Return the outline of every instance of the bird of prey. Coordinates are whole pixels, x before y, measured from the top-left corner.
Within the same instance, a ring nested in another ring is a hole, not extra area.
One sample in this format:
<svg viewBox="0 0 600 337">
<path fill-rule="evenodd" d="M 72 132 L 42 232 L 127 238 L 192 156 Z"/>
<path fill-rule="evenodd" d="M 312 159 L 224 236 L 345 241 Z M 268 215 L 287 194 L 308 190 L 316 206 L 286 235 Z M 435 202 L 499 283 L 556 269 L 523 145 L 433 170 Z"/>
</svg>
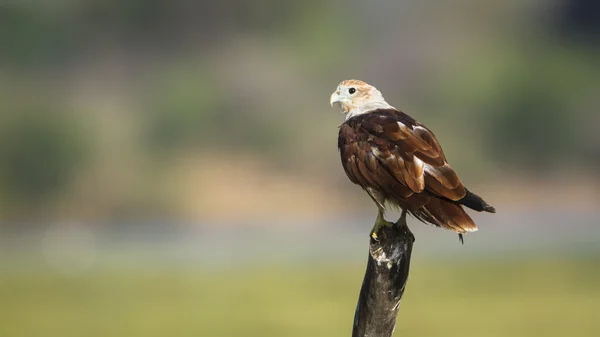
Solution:
<svg viewBox="0 0 600 337">
<path fill-rule="evenodd" d="M 438 141 L 432 132 L 421 123 L 387 103 L 380 91 L 365 82 L 357 80 L 345 80 L 339 84 L 330 98 L 330 105 L 338 106 L 345 115 L 345 120 L 339 128 L 338 145 L 341 157 L 342 165 L 349 179 L 366 191 L 378 207 L 378 214 L 375 228 L 386 223 L 383 216 L 387 205 L 396 206 L 423 222 L 457 232 L 462 243 L 462 233 L 477 231 L 477 226 L 463 208 L 465 206 L 476 211 L 495 213 L 495 209 L 463 185 L 457 174 L 449 164 Z"/>
</svg>

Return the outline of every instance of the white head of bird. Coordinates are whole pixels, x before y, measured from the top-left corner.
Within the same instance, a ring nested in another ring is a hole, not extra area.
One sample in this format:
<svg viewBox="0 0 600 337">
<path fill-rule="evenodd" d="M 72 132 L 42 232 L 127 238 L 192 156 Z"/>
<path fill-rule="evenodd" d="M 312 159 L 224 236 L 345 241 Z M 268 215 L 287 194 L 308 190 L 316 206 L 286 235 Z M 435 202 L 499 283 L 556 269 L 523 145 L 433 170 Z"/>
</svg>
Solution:
<svg viewBox="0 0 600 337">
<path fill-rule="evenodd" d="M 330 98 L 330 102 L 331 106 L 337 105 L 346 116 L 345 119 L 347 120 L 352 117 L 378 109 L 394 108 L 386 102 L 380 91 L 373 86 L 359 80 L 345 80 L 340 83 Z"/>
</svg>

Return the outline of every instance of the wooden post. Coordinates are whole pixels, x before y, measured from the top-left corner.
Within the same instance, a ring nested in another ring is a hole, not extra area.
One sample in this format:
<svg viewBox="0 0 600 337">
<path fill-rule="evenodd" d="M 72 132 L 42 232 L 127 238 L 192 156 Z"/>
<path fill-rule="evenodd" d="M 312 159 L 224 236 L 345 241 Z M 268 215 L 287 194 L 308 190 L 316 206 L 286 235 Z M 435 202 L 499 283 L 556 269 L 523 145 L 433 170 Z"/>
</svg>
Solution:
<svg viewBox="0 0 600 337">
<path fill-rule="evenodd" d="M 352 337 L 388 337 L 393 335 L 400 303 L 408 278 L 411 254 L 414 238 L 406 223 L 406 215 L 404 211 L 397 223 L 389 223 L 376 229 L 370 239 L 368 263 L 355 313 Z"/>
</svg>

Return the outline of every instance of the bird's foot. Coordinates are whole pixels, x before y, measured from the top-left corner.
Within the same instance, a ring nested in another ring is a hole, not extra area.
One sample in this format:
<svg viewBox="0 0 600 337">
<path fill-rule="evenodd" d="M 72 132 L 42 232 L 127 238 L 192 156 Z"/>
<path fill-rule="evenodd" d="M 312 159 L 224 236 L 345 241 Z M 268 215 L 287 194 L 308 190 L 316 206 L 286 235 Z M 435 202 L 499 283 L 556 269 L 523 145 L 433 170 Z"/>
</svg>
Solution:
<svg viewBox="0 0 600 337">
<path fill-rule="evenodd" d="M 383 215 L 383 211 L 380 209 L 374 226 L 370 234 L 370 236 L 373 240 L 378 241 L 380 240 L 381 236 L 381 229 L 385 227 L 393 227 L 394 223 L 386 221 Z"/>
</svg>

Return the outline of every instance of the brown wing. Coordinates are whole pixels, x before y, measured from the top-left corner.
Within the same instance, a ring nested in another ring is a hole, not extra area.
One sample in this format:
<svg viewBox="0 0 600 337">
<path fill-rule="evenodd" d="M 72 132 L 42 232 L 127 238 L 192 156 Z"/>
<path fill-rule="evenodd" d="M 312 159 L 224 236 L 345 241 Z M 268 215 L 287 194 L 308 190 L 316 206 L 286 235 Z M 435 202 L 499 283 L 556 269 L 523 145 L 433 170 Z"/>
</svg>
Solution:
<svg viewBox="0 0 600 337">
<path fill-rule="evenodd" d="M 343 166 L 350 180 L 368 190 L 370 188 L 380 191 L 388 199 L 393 200 L 421 220 L 461 232 L 468 230 L 474 230 L 476 226 L 460 205 L 453 203 L 466 196 L 466 190 L 455 172 L 447 162 L 441 147 L 432 132 L 406 114 L 393 109 L 382 109 L 354 117 L 341 125 L 338 141 Z"/>
<path fill-rule="evenodd" d="M 457 202 L 466 195 L 466 191 L 458 176 L 448 163 L 441 147 L 432 132 L 406 114 L 393 109 L 385 109 L 358 116 L 362 118 L 356 120 L 355 128 L 358 125 L 358 132 L 364 130 L 372 136 L 371 148 L 375 155 L 384 162 L 397 179 L 417 194 L 425 191 Z"/>
<path fill-rule="evenodd" d="M 386 165 L 377 155 L 377 150 L 374 151 L 374 137 L 368 133 L 354 127 L 347 123 L 343 123 L 340 128 L 338 143 L 342 161 L 342 165 L 347 175 L 351 181 L 367 190 L 371 188 L 388 194 L 406 198 L 414 194 L 409 188 L 396 179 L 393 173 L 387 169 Z"/>
</svg>

